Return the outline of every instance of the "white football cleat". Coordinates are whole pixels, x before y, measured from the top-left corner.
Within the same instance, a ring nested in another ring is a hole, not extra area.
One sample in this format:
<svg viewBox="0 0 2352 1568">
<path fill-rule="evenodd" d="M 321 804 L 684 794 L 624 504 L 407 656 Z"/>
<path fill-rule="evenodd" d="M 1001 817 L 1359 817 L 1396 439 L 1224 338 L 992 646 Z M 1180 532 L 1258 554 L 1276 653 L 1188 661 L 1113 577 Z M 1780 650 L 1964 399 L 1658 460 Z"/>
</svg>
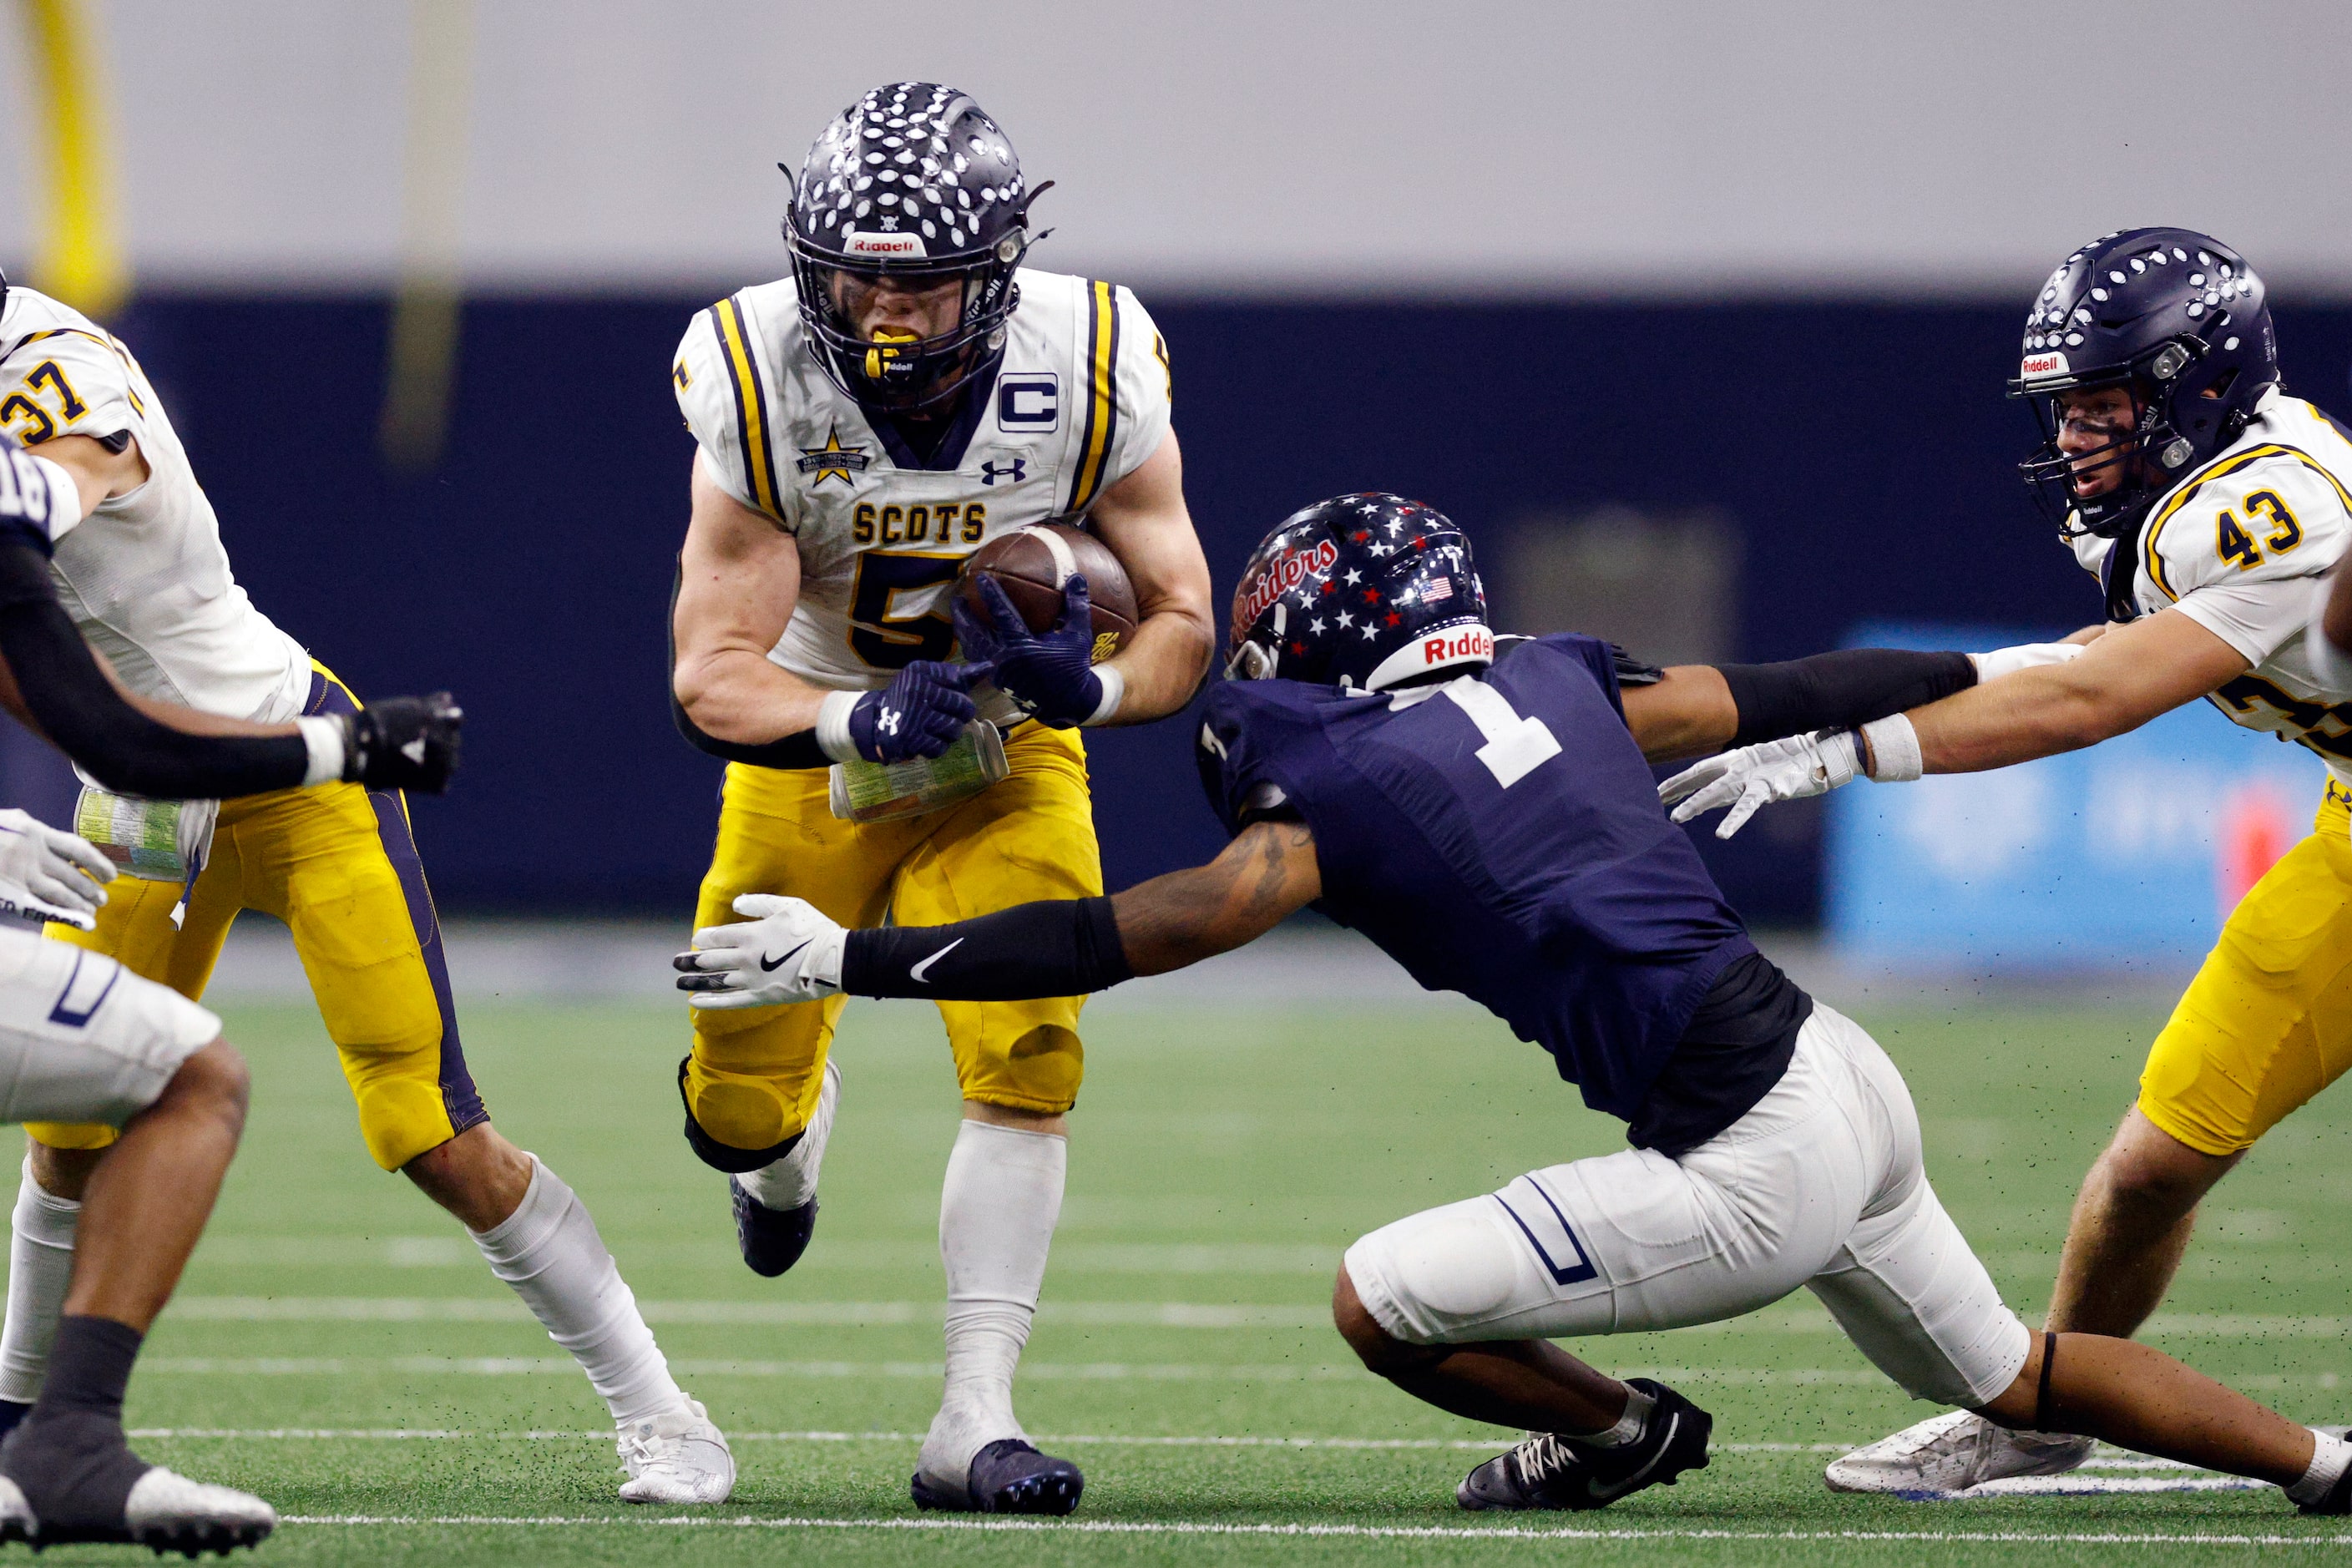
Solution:
<svg viewBox="0 0 2352 1568">
<path fill-rule="evenodd" d="M 2091 1437 L 2011 1431 L 1968 1411 L 1954 1411 L 1920 1423 L 1841 1458 L 1825 1468 L 1824 1478 L 1828 1489 L 1840 1492 L 1889 1494 L 1918 1501 L 1952 1498 L 1980 1483 L 2007 1478 L 2063 1475 L 2087 1461 L 2095 1445 Z"/>
<path fill-rule="evenodd" d="M 23 1492 L 16 1483 L 5 1476 L 0 1476 L 0 1543 L 16 1542 L 31 1542 L 37 1535 L 37 1521 Z"/>
<path fill-rule="evenodd" d="M 273 1531 L 278 1518 L 272 1506 L 257 1497 L 228 1487 L 194 1481 L 159 1466 L 149 1468 L 131 1488 L 124 1505 L 124 1525 L 130 1539 L 156 1552 L 176 1551 L 192 1559 L 206 1550 L 226 1555 L 232 1548 L 255 1546 Z"/>
<path fill-rule="evenodd" d="M 735 1462 L 722 1432 L 709 1418 L 702 1404 L 688 1398 L 683 1407 L 621 1428 L 615 1440 L 623 1468 L 628 1479 L 618 1490 L 622 1500 L 632 1503 L 711 1504 L 724 1502 L 730 1496 L 736 1475 Z"/>
</svg>

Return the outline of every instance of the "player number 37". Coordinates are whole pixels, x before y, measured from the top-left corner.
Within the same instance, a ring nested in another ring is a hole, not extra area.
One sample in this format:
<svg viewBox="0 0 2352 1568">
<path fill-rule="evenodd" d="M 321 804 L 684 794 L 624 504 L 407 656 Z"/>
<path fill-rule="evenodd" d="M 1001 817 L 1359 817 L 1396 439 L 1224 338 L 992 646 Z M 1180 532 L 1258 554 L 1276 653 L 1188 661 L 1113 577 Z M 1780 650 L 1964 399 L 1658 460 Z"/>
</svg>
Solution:
<svg viewBox="0 0 2352 1568">
<path fill-rule="evenodd" d="M 2247 522 L 2243 526 L 2228 508 L 2219 511 L 2216 521 L 2218 557 L 2243 571 L 2260 564 L 2265 546 L 2274 554 L 2293 550 L 2303 541 L 2303 531 L 2293 514 L 2275 493 L 2264 490 L 2252 492 L 2244 500 Z M 2254 534 L 2268 527 L 2272 531 L 2258 544 Z"/>
</svg>

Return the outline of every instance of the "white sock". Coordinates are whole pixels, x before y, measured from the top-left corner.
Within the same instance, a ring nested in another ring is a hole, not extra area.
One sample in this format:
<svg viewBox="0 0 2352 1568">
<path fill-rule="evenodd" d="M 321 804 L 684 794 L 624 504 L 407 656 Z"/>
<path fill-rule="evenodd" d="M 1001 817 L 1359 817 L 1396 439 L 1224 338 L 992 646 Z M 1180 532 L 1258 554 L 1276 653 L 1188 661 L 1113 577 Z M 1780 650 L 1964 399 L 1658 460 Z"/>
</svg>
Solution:
<svg viewBox="0 0 2352 1568">
<path fill-rule="evenodd" d="M 515 1213 L 488 1232 L 468 1232 L 498 1277 L 509 1284 L 547 1330 L 551 1340 L 575 1356 L 618 1424 L 625 1426 L 681 1406 L 686 1397 L 669 1373 L 667 1363 L 585 1207 L 564 1182 L 532 1154 L 533 1178 Z"/>
<path fill-rule="evenodd" d="M 824 1068 L 825 1081 L 814 1110 L 802 1138 L 790 1153 L 766 1166 L 736 1177 L 747 1192 L 764 1207 L 780 1212 L 799 1208 L 816 1195 L 821 1165 L 838 1103 L 839 1074 L 829 1058 Z"/>
<path fill-rule="evenodd" d="M 1633 1442 L 1643 1435 L 1649 1416 L 1656 1405 L 1655 1397 L 1641 1389 L 1628 1385 L 1626 1406 L 1618 1422 L 1611 1427 L 1592 1434 L 1568 1434 L 1574 1442 L 1597 1447 L 1616 1447 Z"/>
<path fill-rule="evenodd" d="M 1012 1409 L 1012 1380 L 1034 1318 L 1066 1181 L 1066 1139 L 966 1119 L 962 1123 L 948 1163 L 941 1201 L 940 1246 L 947 1280 L 946 1373 L 941 1408 L 927 1436 L 918 1468 L 936 1480 L 961 1488 L 974 1455 L 991 1441 L 1026 1437 Z"/>
<path fill-rule="evenodd" d="M 2315 1452 L 2310 1467 L 2298 1481 L 2284 1489 L 2291 1500 L 2307 1506 L 2321 1503 L 2352 1463 L 2352 1441 L 2314 1429 Z"/>
<path fill-rule="evenodd" d="M 5 1321 L 0 1329 L 0 1399 L 29 1405 L 38 1396 L 72 1273 L 75 1242 L 81 1203 L 48 1194 L 35 1180 L 28 1153 L 13 1214 Z"/>
</svg>

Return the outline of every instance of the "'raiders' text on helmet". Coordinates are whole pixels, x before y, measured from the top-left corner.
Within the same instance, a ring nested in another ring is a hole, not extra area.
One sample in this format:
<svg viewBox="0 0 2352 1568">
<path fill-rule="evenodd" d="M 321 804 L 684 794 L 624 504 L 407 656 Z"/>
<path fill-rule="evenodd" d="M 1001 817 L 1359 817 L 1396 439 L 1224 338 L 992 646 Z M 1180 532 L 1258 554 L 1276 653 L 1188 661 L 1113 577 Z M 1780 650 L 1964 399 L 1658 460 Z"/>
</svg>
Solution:
<svg viewBox="0 0 2352 1568">
<path fill-rule="evenodd" d="M 1492 663 L 1496 646 L 1467 537 L 1449 518 L 1393 493 L 1361 493 L 1322 500 L 1286 518 L 1256 548 L 1242 571 L 1233 606 L 1226 674 L 1233 679 L 1279 678 L 1364 690 L 1385 690 L 1442 670 L 1465 674 Z"/>
</svg>

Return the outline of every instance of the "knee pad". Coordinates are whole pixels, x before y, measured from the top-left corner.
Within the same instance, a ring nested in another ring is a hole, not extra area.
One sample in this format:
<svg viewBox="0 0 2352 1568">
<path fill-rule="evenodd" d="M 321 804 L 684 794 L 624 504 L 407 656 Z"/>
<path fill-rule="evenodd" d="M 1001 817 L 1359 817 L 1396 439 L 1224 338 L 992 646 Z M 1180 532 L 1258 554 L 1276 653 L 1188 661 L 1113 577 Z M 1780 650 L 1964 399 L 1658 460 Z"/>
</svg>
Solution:
<svg viewBox="0 0 2352 1568">
<path fill-rule="evenodd" d="M 1390 1335 L 1407 1343 L 1426 1344 L 1449 1341 L 1457 1328 L 1472 1328 L 1500 1316 L 1512 1306 L 1525 1273 L 1519 1253 L 1476 1208 L 1481 1199 L 1411 1215 L 1364 1237 L 1347 1250 L 1344 1262 L 1362 1304 Z"/>
<path fill-rule="evenodd" d="M 789 1154 L 800 1142 L 805 1132 L 797 1132 L 764 1149 L 747 1149 L 722 1142 L 709 1134 L 696 1118 L 686 1083 L 691 1057 L 681 1059 L 677 1079 L 684 1113 L 684 1135 L 695 1155 L 709 1167 L 733 1175 L 757 1171 Z"/>
</svg>

